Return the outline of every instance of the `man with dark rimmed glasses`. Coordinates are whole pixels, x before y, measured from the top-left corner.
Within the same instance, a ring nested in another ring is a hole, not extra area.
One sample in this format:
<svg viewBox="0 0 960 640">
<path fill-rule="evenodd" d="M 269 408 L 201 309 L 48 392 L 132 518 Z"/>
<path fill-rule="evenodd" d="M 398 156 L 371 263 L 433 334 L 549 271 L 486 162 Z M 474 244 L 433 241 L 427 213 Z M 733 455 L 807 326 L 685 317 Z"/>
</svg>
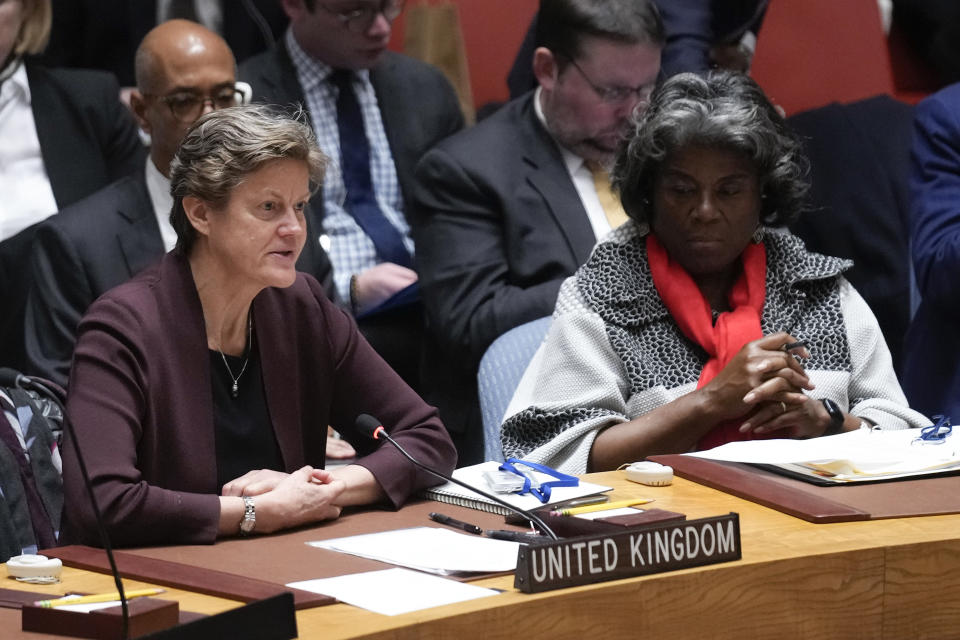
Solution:
<svg viewBox="0 0 960 640">
<path fill-rule="evenodd" d="M 607 171 L 632 114 L 644 105 L 658 77 L 664 34 L 657 8 L 648 0 L 541 0 L 533 69 L 540 87 L 507 104 L 473 128 L 448 139 L 429 152 L 417 167 L 414 235 L 418 249 L 421 284 L 430 328 L 428 357 L 435 380 L 425 382 L 437 391 L 426 399 L 437 406 L 457 445 L 461 464 L 476 462 L 482 448 L 476 377 L 479 360 L 495 338 L 514 327 L 552 313 L 561 283 L 586 260 L 596 242 L 627 218 L 610 188 Z"/>
<path fill-rule="evenodd" d="M 240 67 L 240 76 L 254 87 L 254 100 L 284 105 L 302 104 L 308 112 L 322 150 L 332 159 L 321 190 L 311 201 L 311 209 L 323 225 L 322 241 L 334 266 L 334 279 L 341 303 L 352 311 L 363 334 L 383 358 L 414 388 L 420 390 L 419 367 L 423 318 L 408 215 L 413 168 L 424 152 L 445 137 L 462 128 L 463 119 L 455 93 L 441 73 L 433 67 L 387 50 L 392 24 L 404 8 L 404 0 L 283 0 L 283 7 L 290 19 L 290 28 L 275 49 L 248 60 Z"/>
</svg>

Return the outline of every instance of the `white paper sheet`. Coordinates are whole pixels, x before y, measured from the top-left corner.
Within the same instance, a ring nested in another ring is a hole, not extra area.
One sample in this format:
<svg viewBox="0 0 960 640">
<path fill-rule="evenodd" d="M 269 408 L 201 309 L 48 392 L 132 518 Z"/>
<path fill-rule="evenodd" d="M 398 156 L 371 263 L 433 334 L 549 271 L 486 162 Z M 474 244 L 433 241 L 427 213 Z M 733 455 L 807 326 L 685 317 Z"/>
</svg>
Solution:
<svg viewBox="0 0 960 640">
<path fill-rule="evenodd" d="M 307 542 L 311 546 L 323 548 L 442 575 L 458 572 L 490 572 L 513 571 L 516 567 L 519 543 L 487 538 L 476 535 L 455 532 L 446 528 L 426 527 L 416 527 L 326 540 Z"/>
<path fill-rule="evenodd" d="M 805 440 L 780 439 L 731 442 L 710 450 L 685 454 L 712 460 L 764 464 L 805 464 L 822 470 L 839 479 L 848 479 L 872 477 L 894 477 L 942 469 L 950 469 L 960 465 L 960 439 L 951 433 L 943 444 L 929 444 L 918 441 L 921 429 L 885 430 L 863 428 L 851 432 Z"/>
<path fill-rule="evenodd" d="M 289 583 L 289 587 L 332 596 L 343 602 L 385 615 L 394 615 L 498 594 L 497 591 L 401 568 L 352 574 L 331 578 L 308 580 Z"/>
<path fill-rule="evenodd" d="M 87 613 L 98 610 L 115 607 L 120 607 L 122 603 L 118 600 L 105 602 L 70 605 L 61 605 L 56 607 L 58 610 L 82 613 Z"/>
<path fill-rule="evenodd" d="M 936 459 L 954 456 L 958 441 L 952 434 L 943 445 L 929 445 L 911 444 L 920 434 L 920 429 L 890 430 L 872 430 L 864 428 L 855 431 L 804 440 L 778 439 L 732 442 L 713 449 L 685 454 L 713 460 L 769 464 L 775 464 L 844 459 L 854 459 L 872 463 L 900 461 L 907 457 L 927 459 Z"/>
</svg>

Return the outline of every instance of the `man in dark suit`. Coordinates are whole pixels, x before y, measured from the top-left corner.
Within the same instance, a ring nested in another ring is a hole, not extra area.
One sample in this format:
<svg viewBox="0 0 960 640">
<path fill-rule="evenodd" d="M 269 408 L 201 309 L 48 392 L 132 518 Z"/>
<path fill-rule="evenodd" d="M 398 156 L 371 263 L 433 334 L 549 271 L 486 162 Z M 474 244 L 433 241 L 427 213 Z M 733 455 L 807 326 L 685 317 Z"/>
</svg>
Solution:
<svg viewBox="0 0 960 640">
<path fill-rule="evenodd" d="M 22 369 L 24 307 L 29 287 L 28 263 L 37 222 L 124 175 L 135 172 L 144 154 L 133 119 L 118 99 L 119 88 L 114 78 L 102 72 L 45 68 L 32 57 L 42 51 L 48 34 L 49 4 L 43 0 L 25 2 L 3 3 L 0 17 L 0 195 L 0 298 L 4 312 L 0 316 L 0 364 Z"/>
<path fill-rule="evenodd" d="M 432 381 L 426 385 L 437 392 L 427 399 L 436 404 L 454 436 L 462 464 L 476 461 L 482 447 L 475 379 L 480 357 L 495 338 L 511 328 L 552 313 L 560 284 L 586 260 L 597 240 L 627 218 L 610 192 L 608 170 L 632 111 L 645 100 L 657 78 L 664 35 L 659 16 L 649 1 L 621 0 L 544 0 L 541 5 L 533 67 L 540 88 L 511 102 L 473 128 L 448 139 L 429 152 L 418 165 L 414 228 L 422 288 L 428 316 Z"/>
<path fill-rule="evenodd" d="M 246 61 L 240 68 L 240 78 L 253 86 L 255 100 L 285 105 L 301 105 L 308 111 L 322 150 L 332 159 L 322 190 L 310 201 L 313 209 L 321 214 L 338 293 L 345 306 L 348 302 L 364 335 L 382 357 L 412 386 L 419 390 L 422 320 L 416 272 L 412 269 L 413 244 L 407 219 L 414 166 L 424 152 L 440 140 L 462 128 L 463 118 L 453 89 L 437 68 L 386 50 L 392 23 L 404 6 L 401 0 L 333 5 L 317 0 L 282 0 L 292 25 L 276 48 Z"/>
<path fill-rule="evenodd" d="M 913 113 L 910 106 L 885 95 L 842 105 L 835 103 L 794 115 L 787 119 L 789 126 L 801 136 L 810 165 L 809 210 L 790 225 L 791 231 L 803 239 L 808 249 L 826 255 L 852 259 L 855 265 L 843 274 L 864 298 L 877 318 L 892 356 L 895 369 L 901 371 L 904 337 L 912 314 L 909 236 L 909 207 L 908 184 Z"/>
<path fill-rule="evenodd" d="M 168 179 L 170 163 L 184 134 L 193 122 L 206 111 L 236 104 L 235 61 L 227 44 L 214 33 L 191 21 L 173 20 L 154 28 L 144 39 L 137 53 L 137 90 L 131 95 L 131 105 L 142 127 L 151 137 L 150 156 L 135 175 L 119 180 L 47 220 L 38 230 L 31 265 L 34 280 L 28 303 L 25 343 L 30 371 L 66 386 L 78 322 L 95 298 L 139 272 L 173 247 L 177 238 L 167 218 L 172 204 Z M 299 267 L 321 278 L 329 275 L 329 262 L 316 242 L 306 244 Z"/>
<path fill-rule="evenodd" d="M 43 56 L 44 62 L 49 65 L 106 70 L 112 72 L 124 87 L 134 87 L 134 55 L 141 41 L 152 28 L 169 19 L 184 18 L 200 23 L 221 35 L 227 42 L 237 60 L 241 61 L 268 48 L 288 24 L 277 0 L 196 0 L 186 3 L 182 0 L 52 0 L 53 12 L 50 42 Z"/>
<path fill-rule="evenodd" d="M 960 83 L 948 86 L 919 103 L 914 110 L 914 131 L 909 182 L 911 205 L 911 250 L 921 301 L 905 338 L 905 360 L 902 377 L 904 390 L 912 406 L 927 414 L 943 414 L 956 420 L 960 415 L 960 321 L 960 286 L 957 275 L 960 270 Z"/>
</svg>

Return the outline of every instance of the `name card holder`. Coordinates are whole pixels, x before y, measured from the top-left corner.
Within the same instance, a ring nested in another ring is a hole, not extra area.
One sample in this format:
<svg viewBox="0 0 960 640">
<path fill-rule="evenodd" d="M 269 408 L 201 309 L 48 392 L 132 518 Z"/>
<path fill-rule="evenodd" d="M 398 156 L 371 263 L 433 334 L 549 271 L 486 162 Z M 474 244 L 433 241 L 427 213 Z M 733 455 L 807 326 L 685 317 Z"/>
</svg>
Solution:
<svg viewBox="0 0 960 640">
<path fill-rule="evenodd" d="M 614 533 L 597 534 L 519 546 L 514 587 L 525 593 L 535 593 L 557 589 L 741 559 L 741 545 L 738 513 L 732 512 L 726 515 L 686 521 L 678 521 L 636 526 Z"/>
<path fill-rule="evenodd" d="M 25 604 L 22 608 L 22 630 L 102 640 L 121 639 L 122 609 L 118 606 L 83 613 L 54 608 L 47 608 Z M 175 626 L 179 620 L 179 602 L 146 597 L 132 599 L 128 601 L 129 618 L 128 636 L 134 638 Z"/>
</svg>

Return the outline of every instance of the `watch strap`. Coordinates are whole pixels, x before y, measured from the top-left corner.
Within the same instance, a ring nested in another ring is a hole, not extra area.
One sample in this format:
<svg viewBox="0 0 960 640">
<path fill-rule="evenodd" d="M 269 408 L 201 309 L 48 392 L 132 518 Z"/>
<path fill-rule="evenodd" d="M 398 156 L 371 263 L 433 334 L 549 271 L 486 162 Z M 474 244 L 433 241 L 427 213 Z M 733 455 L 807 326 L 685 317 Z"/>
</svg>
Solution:
<svg viewBox="0 0 960 640">
<path fill-rule="evenodd" d="M 256 518 L 255 503 L 252 497 L 248 496 L 243 496 L 242 499 L 244 503 L 244 513 L 241 521 L 239 530 L 241 535 L 248 535 L 254 532 L 256 524 Z"/>
<path fill-rule="evenodd" d="M 839 433 L 842 429 L 844 421 L 844 415 L 838 404 L 830 398 L 823 398 L 821 401 L 830 418 L 831 423 L 824 435 L 830 435 Z"/>
</svg>

